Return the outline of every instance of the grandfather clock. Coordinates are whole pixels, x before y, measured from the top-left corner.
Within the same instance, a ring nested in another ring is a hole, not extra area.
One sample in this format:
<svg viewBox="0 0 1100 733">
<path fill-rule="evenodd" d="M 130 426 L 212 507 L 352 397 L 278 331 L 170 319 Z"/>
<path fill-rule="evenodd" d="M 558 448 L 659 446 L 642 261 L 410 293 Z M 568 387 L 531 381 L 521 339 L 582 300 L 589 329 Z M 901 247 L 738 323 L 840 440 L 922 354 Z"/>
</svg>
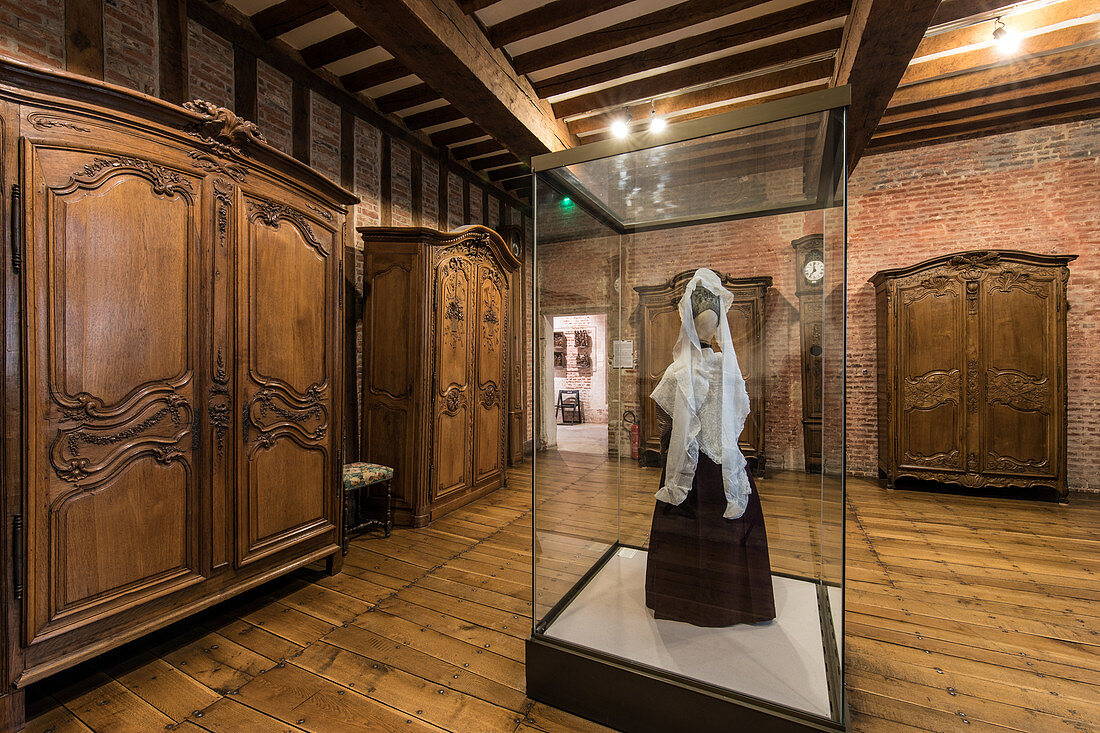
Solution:
<svg viewBox="0 0 1100 733">
<path fill-rule="evenodd" d="M 802 237 L 791 242 L 795 252 L 797 295 L 799 300 L 802 386 L 802 415 L 805 467 L 806 472 L 819 471 L 821 467 L 823 382 L 822 377 L 822 285 L 824 277 L 823 248 L 823 235 L 815 234 Z"/>
<path fill-rule="evenodd" d="M 511 290 L 512 346 L 511 373 L 508 380 L 507 456 L 509 465 L 515 465 L 523 461 L 525 431 L 526 381 L 524 377 L 527 361 L 528 336 L 524 325 L 526 321 L 526 290 L 525 237 L 523 226 L 505 225 L 498 228 L 498 232 L 509 248 L 521 263 L 513 278 L 514 285 Z"/>
</svg>

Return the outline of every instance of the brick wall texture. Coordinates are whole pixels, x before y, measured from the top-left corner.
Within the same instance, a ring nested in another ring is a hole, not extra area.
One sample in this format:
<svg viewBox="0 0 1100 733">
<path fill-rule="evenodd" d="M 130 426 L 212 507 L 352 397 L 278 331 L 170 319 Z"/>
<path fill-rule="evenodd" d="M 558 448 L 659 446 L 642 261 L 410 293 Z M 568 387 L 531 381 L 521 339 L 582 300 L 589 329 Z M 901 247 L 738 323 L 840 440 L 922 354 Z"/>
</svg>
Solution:
<svg viewBox="0 0 1100 733">
<path fill-rule="evenodd" d="M 0 51 L 18 58 L 52 67 L 63 68 L 65 63 L 64 26 L 64 5 L 57 0 L 0 0 Z"/>
<path fill-rule="evenodd" d="M 318 94 L 312 91 L 310 95 L 311 103 L 310 119 L 311 135 L 310 162 L 312 167 L 336 183 L 340 184 L 341 162 L 340 146 L 341 142 L 341 126 L 339 106 Z"/>
<path fill-rule="evenodd" d="M 447 181 L 448 188 L 447 199 L 447 230 L 453 230 L 464 225 L 464 207 L 465 187 L 462 178 L 455 174 L 448 172 Z"/>
<path fill-rule="evenodd" d="M 355 208 L 355 226 L 378 226 L 381 222 L 381 133 L 375 128 L 357 117 L 355 124 L 355 140 L 354 193 L 360 198 L 360 202 Z"/>
<path fill-rule="evenodd" d="M 104 81 L 124 86 L 155 96 L 159 92 L 158 65 L 158 5 L 156 0 L 105 0 L 103 8 L 104 38 Z"/>
<path fill-rule="evenodd" d="M 261 59 L 257 61 L 257 117 L 256 122 L 272 146 L 289 155 L 292 151 L 292 122 L 290 109 L 292 104 L 292 82 L 290 77 L 275 69 Z"/>
<path fill-rule="evenodd" d="M 189 98 L 202 99 L 232 109 L 234 105 L 234 57 L 232 45 L 226 40 L 192 20 L 188 20 L 188 50 Z"/>
<path fill-rule="evenodd" d="M 439 228 L 439 167 L 436 160 L 427 156 L 422 156 L 421 160 L 422 208 L 422 225 L 430 228 Z"/>
<path fill-rule="evenodd" d="M 391 170 L 390 174 L 391 190 L 391 225 L 396 226 L 412 226 L 411 156 L 411 152 L 407 145 L 398 140 L 393 139 L 391 143 Z"/>
</svg>

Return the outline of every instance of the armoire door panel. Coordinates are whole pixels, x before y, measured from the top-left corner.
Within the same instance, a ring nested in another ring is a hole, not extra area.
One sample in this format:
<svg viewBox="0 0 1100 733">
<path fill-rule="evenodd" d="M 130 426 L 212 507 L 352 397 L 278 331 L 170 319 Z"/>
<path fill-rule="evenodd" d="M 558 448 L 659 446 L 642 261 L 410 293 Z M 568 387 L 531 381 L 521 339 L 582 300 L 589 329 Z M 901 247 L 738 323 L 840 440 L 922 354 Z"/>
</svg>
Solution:
<svg viewBox="0 0 1100 733">
<path fill-rule="evenodd" d="M 289 205 L 248 195 L 240 244 L 238 343 L 241 369 L 239 393 L 243 446 L 238 473 L 237 564 L 248 564 L 335 528 L 336 511 L 328 483 L 335 480 L 329 468 L 334 437 L 332 390 L 337 341 L 333 325 L 337 274 L 335 264 L 335 232 Z"/>
<path fill-rule="evenodd" d="M 922 281 L 899 287 L 898 339 L 910 345 L 898 366 L 898 380 L 901 435 L 898 460 L 906 468 L 965 471 L 968 453 L 960 448 L 966 428 L 964 389 L 965 317 L 961 284 L 957 279 L 939 277 L 931 288 Z"/>
<path fill-rule="evenodd" d="M 671 364 L 675 343 L 680 327 L 679 311 L 673 305 L 657 307 L 648 310 L 648 321 L 645 325 L 645 337 L 642 347 L 645 351 L 645 362 L 643 386 L 644 394 L 639 397 L 652 403 L 649 396 L 658 384 L 666 369 Z M 660 408 L 653 402 L 653 409 L 644 410 L 642 430 L 649 450 L 659 450 L 661 431 L 661 421 L 670 419 L 660 414 Z"/>
<path fill-rule="evenodd" d="M 368 360 L 369 388 L 375 393 L 394 399 L 403 399 L 410 395 L 413 380 L 415 348 L 419 347 L 407 298 L 411 288 L 412 269 L 402 263 L 395 263 L 372 275 L 369 284 L 371 295 L 367 302 L 368 333 L 378 333 L 384 329 L 391 335 L 387 338 L 374 339 L 363 356 Z"/>
<path fill-rule="evenodd" d="M 474 458 L 473 479 L 475 483 L 504 470 L 504 447 L 500 438 L 505 429 L 504 379 L 507 360 L 507 316 L 505 298 L 507 286 L 503 276 L 491 265 L 480 265 L 477 269 L 477 309 L 474 320 L 478 333 L 474 354 L 477 377 L 477 395 L 473 406 L 475 418 L 474 433 Z"/>
<path fill-rule="evenodd" d="M 465 258 L 454 255 L 445 257 L 436 266 L 435 320 L 438 324 L 435 335 L 435 381 L 433 398 L 434 430 L 432 497 L 436 499 L 469 487 L 471 480 L 474 421 L 474 387 L 476 363 L 471 354 L 477 305 L 476 266 Z"/>
<path fill-rule="evenodd" d="M 986 279 L 981 303 L 984 398 L 982 402 L 982 418 L 986 425 L 981 448 L 981 463 L 986 471 L 1053 477 L 1056 464 L 1057 436 L 1055 421 L 1057 391 L 1053 386 L 1054 342 L 1049 336 L 1056 328 L 1054 281 L 1023 270 L 1007 269 Z"/>
<path fill-rule="evenodd" d="M 202 581 L 199 542 L 202 518 L 197 445 L 197 369 L 200 338 L 200 262 L 197 243 L 202 181 L 180 167 L 139 157 L 35 145 L 27 141 L 23 151 L 28 185 L 27 290 L 27 411 L 38 418 L 26 443 L 29 484 L 27 528 L 30 539 L 24 640 L 29 644 L 68 633 L 93 622 L 109 627 L 112 615 Z"/>
<path fill-rule="evenodd" d="M 758 432 L 762 430 L 759 408 L 761 404 L 757 397 L 756 382 L 761 376 L 753 372 L 754 365 L 752 361 L 753 347 L 757 340 L 756 325 L 758 318 L 754 302 L 733 303 L 727 314 L 734 349 L 739 355 L 738 364 L 750 398 L 751 408 L 738 442 L 741 450 L 746 451 L 751 455 L 755 453 Z"/>
<path fill-rule="evenodd" d="M 364 406 L 364 442 L 371 447 L 370 462 L 392 467 L 395 471 L 393 487 L 395 505 L 400 508 L 412 508 L 416 503 L 415 466 L 411 454 L 413 444 L 410 439 L 407 410 L 403 407 L 391 408 L 379 402 Z"/>
</svg>

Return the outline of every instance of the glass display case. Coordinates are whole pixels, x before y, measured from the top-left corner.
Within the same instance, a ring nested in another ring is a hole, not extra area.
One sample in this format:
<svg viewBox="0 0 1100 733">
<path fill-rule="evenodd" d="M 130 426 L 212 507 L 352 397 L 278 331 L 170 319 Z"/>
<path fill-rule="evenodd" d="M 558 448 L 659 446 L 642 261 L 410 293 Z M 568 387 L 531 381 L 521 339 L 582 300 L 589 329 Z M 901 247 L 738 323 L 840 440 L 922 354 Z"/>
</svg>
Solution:
<svg viewBox="0 0 1100 733">
<path fill-rule="evenodd" d="M 839 87 L 688 121 L 624 139 L 607 139 L 535 158 L 533 466 L 533 630 L 526 648 L 529 697 L 621 730 L 842 730 L 846 716 L 843 686 L 844 458 L 846 204 L 845 115 L 851 92 Z"/>
</svg>

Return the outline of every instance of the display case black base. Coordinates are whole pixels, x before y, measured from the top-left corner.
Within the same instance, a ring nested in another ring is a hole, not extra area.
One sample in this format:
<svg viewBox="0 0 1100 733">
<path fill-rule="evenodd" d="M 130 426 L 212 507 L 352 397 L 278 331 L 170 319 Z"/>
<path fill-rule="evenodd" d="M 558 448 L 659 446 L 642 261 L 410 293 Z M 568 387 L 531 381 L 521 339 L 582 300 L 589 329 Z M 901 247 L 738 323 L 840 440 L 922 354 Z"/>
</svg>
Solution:
<svg viewBox="0 0 1100 733">
<path fill-rule="evenodd" d="M 526 667 L 527 697 L 612 728 L 630 733 L 665 733 L 671 730 L 690 730 L 694 733 L 749 731 L 756 733 L 804 733 L 810 731 L 844 731 L 844 724 L 816 719 L 802 718 L 788 709 L 697 683 L 687 684 L 653 670 L 632 666 L 545 636 L 536 635 L 526 641 Z"/>
</svg>

